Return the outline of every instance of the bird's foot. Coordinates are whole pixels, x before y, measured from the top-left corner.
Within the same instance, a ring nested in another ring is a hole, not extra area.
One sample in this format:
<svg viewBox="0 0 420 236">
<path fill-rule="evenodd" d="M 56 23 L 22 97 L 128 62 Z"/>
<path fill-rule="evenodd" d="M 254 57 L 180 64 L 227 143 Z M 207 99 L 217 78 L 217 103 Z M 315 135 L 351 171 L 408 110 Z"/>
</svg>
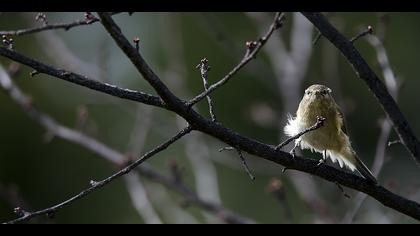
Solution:
<svg viewBox="0 0 420 236">
<path fill-rule="evenodd" d="M 323 164 L 325 163 L 325 159 L 320 159 L 316 166 L 314 167 L 318 168 Z"/>
<path fill-rule="evenodd" d="M 293 148 L 289 153 L 291 154 L 294 159 L 296 155 L 296 153 L 295 148 Z"/>
</svg>

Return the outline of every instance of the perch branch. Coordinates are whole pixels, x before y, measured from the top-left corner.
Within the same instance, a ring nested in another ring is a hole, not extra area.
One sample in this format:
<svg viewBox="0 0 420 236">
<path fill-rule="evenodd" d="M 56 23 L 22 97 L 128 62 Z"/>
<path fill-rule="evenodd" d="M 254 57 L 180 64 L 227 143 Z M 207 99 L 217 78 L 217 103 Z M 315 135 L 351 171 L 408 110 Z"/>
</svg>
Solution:
<svg viewBox="0 0 420 236">
<path fill-rule="evenodd" d="M 290 142 L 299 138 L 303 135 L 307 133 L 315 130 L 323 126 L 326 119 L 323 117 L 317 117 L 317 120 L 315 124 L 308 128 L 293 136 L 284 141 L 278 145 L 277 145 L 275 149 L 278 150 L 290 143 Z"/>
</svg>

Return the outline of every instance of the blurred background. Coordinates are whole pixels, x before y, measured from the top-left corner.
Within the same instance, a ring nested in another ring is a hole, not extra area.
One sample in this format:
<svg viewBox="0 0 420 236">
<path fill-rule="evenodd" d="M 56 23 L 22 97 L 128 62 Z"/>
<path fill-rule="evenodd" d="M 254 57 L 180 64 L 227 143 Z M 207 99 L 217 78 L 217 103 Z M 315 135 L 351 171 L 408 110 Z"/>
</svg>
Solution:
<svg viewBox="0 0 420 236">
<path fill-rule="evenodd" d="M 409 152 L 400 144 L 387 146 L 398 137 L 384 118 L 385 114 L 372 94 L 332 44 L 322 37 L 314 44 L 318 32 L 304 17 L 297 13 L 286 13 L 285 25 L 273 35 L 254 60 L 247 65 L 225 86 L 213 93 L 214 108 L 219 122 L 241 134 L 269 144 L 276 144 L 285 139 L 282 131 L 288 114 L 294 114 L 305 88 L 313 83 L 320 83 L 332 88 L 334 97 L 344 111 L 347 129 L 355 149 L 367 165 L 379 172 L 379 182 L 391 190 L 409 199 L 420 201 L 420 172 Z M 336 185 L 316 177 L 290 170 L 282 174 L 282 167 L 244 153 L 247 162 L 256 179 L 252 181 L 244 170 L 237 154 L 232 151 L 218 152 L 225 144 L 213 138 L 194 131 L 146 163 L 165 176 L 171 176 L 171 168 L 178 167 L 184 184 L 194 191 L 204 200 L 218 204 L 257 223 L 414 223 L 418 222 L 384 206 L 375 200 L 346 188 L 343 193 Z M 139 38 L 140 51 L 149 64 L 175 94 L 187 100 L 203 91 L 203 84 L 196 66 L 202 58 L 207 58 L 211 67 L 209 82 L 214 84 L 241 61 L 246 49 L 245 42 L 258 39 L 268 30 L 275 13 L 150 13 L 120 13 L 113 17 L 128 39 Z M 30 117 L 3 90 L 0 94 L 0 222 L 15 219 L 14 208 L 20 206 L 26 210 L 43 209 L 66 199 L 88 187 L 90 180 L 101 180 L 116 171 L 117 167 L 99 155 L 74 142 L 67 141 L 55 136 Z M 55 119 L 60 124 L 83 133 L 126 156 L 137 157 L 156 146 L 174 134 L 185 125 L 180 118 L 164 110 L 113 97 L 42 74 L 30 78 L 31 68 L 22 65 L 12 78 L 15 83 L 31 100 L 39 110 Z M 417 74 L 420 33 L 420 13 L 323 13 L 347 38 L 352 38 L 369 26 L 373 27 L 374 35 L 358 39 L 354 44 L 380 78 L 384 78 L 384 71 L 377 55 L 385 51 L 393 74 L 386 76 L 388 87 L 392 92 L 415 133 L 420 136 L 418 88 L 420 84 Z M 39 217 L 29 222 L 35 223 L 223 223 L 223 218 L 186 201 L 182 196 L 154 181 L 133 174 L 123 178 L 59 211 L 53 219 Z M 100 23 L 65 30 L 61 29 L 13 37 L 15 51 L 57 67 L 64 68 L 97 80 L 122 87 L 154 94 L 152 89 L 116 45 Z M 44 22 L 35 20 L 37 13 L 0 13 L 0 31 L 13 30 L 42 26 Z M 84 13 L 49 13 L 45 13 L 48 24 L 66 23 L 84 19 Z M 10 71 L 17 68 L 17 64 L 0 56 L 0 65 Z M 207 102 L 203 99 L 195 108 L 209 118 Z M 303 150 L 303 156 L 317 159 L 321 156 Z M 339 166 L 328 161 L 328 165 Z"/>
</svg>

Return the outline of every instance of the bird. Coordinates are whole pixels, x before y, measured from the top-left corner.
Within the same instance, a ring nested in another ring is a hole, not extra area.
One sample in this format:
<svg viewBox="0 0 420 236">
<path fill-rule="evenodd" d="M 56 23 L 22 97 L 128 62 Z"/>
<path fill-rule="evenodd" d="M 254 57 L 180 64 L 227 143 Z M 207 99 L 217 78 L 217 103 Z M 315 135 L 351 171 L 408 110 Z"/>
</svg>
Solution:
<svg viewBox="0 0 420 236">
<path fill-rule="evenodd" d="M 295 148 L 308 149 L 322 154 L 322 159 L 320 159 L 319 165 L 325 162 L 326 158 L 330 158 L 333 163 L 337 162 L 341 168 L 347 168 L 354 172 L 356 170 L 366 179 L 374 183 L 378 182 L 370 170 L 366 166 L 358 156 L 352 147 L 349 137 L 347 133 L 343 115 L 340 108 L 335 101 L 332 95 L 332 90 L 325 85 L 315 84 L 308 87 L 305 92 L 296 112 L 296 116 L 288 115 L 287 123 L 284 129 L 285 135 L 292 137 L 309 128 L 315 124 L 321 116 L 325 119 L 323 125 L 319 128 L 306 133 L 295 140 L 295 145 L 292 151 L 294 152 Z"/>
</svg>

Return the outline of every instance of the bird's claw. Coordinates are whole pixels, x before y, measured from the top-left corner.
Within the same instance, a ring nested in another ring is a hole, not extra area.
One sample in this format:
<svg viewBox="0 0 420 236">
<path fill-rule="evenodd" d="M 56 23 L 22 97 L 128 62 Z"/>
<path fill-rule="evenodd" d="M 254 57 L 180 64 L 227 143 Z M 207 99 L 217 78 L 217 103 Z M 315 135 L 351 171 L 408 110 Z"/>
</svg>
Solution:
<svg viewBox="0 0 420 236">
<path fill-rule="evenodd" d="M 317 168 L 323 164 L 324 162 L 325 164 L 325 160 L 324 159 L 320 159 L 316 166 L 316 168 Z"/>
<path fill-rule="evenodd" d="M 296 155 L 296 153 L 295 148 L 293 148 L 289 153 L 291 154 L 294 159 Z"/>
</svg>

